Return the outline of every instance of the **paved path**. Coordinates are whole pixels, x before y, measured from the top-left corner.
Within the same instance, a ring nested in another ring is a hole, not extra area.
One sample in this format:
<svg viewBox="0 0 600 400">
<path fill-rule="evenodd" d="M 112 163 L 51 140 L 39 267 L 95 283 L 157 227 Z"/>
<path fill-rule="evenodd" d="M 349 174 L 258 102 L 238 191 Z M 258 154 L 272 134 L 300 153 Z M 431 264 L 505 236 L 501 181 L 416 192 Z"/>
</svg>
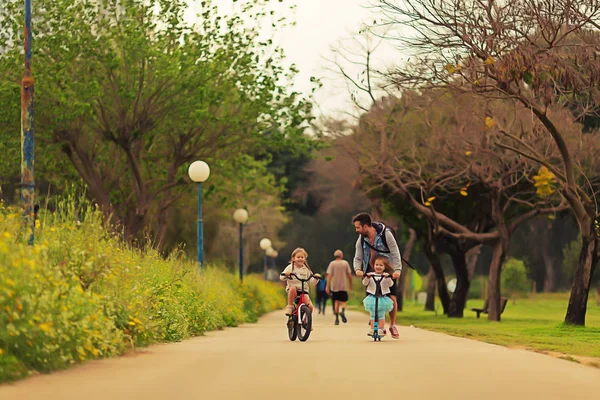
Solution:
<svg viewBox="0 0 600 400">
<path fill-rule="evenodd" d="M 264 317 L 257 323 L 210 333 L 205 336 L 180 343 L 154 346 L 138 354 L 115 359 L 97 361 L 50 375 L 37 376 L 14 384 L 0 386 L 0 400 L 80 400 L 158 399 L 163 400 L 196 399 L 246 400 L 317 399 L 441 399 L 445 400 L 588 399 L 598 398 L 600 391 L 600 369 L 593 368 L 535 353 L 507 348 L 407 327 L 400 327 L 401 340 L 385 338 L 379 343 L 372 343 L 367 336 L 367 315 L 349 312 L 349 323 L 334 327 L 331 316 L 315 316 L 315 328 L 308 342 L 288 342 L 284 315 L 278 311 Z M 301 397 L 295 394 L 296 389 L 305 394 Z"/>
</svg>

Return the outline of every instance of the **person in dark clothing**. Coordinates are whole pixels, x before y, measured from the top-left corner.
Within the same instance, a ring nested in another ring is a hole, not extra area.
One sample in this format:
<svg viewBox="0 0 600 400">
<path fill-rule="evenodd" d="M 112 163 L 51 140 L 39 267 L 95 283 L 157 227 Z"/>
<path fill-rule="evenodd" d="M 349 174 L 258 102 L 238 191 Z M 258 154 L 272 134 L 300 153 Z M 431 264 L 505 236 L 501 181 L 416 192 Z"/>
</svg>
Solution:
<svg viewBox="0 0 600 400">
<path fill-rule="evenodd" d="M 317 306 L 319 314 L 325 314 L 325 310 L 328 297 L 328 295 L 326 292 L 327 282 L 325 277 L 321 278 L 316 286 L 317 293 L 316 298 Z"/>
</svg>

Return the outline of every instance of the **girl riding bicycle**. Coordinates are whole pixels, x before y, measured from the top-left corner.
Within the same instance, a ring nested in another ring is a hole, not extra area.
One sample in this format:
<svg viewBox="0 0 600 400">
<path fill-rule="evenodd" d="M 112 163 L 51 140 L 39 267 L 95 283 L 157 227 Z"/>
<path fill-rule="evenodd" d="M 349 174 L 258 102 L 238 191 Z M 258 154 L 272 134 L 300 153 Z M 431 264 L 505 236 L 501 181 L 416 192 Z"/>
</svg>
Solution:
<svg viewBox="0 0 600 400">
<path fill-rule="evenodd" d="M 292 252 L 291 263 L 285 268 L 280 277 L 281 280 L 287 280 L 286 291 L 288 294 L 288 303 L 285 309 L 285 314 L 289 316 L 293 311 L 293 301 L 300 293 L 302 289 L 302 285 L 301 282 L 289 274 L 294 273 L 302 279 L 307 279 L 312 273 L 306 261 L 308 254 L 303 248 L 297 248 Z M 314 309 L 312 302 L 309 297 L 308 292 L 305 291 L 305 298 L 312 313 Z M 317 283 L 318 279 L 312 277 L 308 283 L 314 286 Z"/>
<path fill-rule="evenodd" d="M 385 326 L 385 313 L 389 312 L 394 306 L 392 299 L 387 296 L 390 292 L 390 288 L 393 284 L 393 280 L 390 276 L 394 270 L 390 263 L 388 258 L 383 256 L 379 256 L 375 258 L 374 267 L 375 274 L 384 276 L 380 282 L 381 293 L 379 294 L 377 311 L 378 317 L 378 334 L 381 338 L 386 335 Z M 372 278 L 373 273 L 367 273 L 361 282 L 366 286 L 367 295 L 363 301 L 364 308 L 370 312 L 370 324 L 371 328 L 368 335 L 373 337 L 374 331 L 374 324 L 377 283 L 375 282 L 375 278 Z"/>
</svg>

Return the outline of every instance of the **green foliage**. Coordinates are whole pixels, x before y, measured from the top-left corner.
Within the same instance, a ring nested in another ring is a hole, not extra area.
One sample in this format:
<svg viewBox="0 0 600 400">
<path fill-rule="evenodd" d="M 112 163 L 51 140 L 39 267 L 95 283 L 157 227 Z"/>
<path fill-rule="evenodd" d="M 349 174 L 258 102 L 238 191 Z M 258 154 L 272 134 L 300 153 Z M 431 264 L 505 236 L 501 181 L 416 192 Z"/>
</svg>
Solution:
<svg viewBox="0 0 600 400">
<path fill-rule="evenodd" d="M 582 245 L 582 241 L 581 234 L 579 234 L 576 239 L 567 244 L 563 249 L 563 270 L 565 274 L 565 277 L 568 282 L 572 282 L 579 258 L 581 251 Z"/>
<path fill-rule="evenodd" d="M 469 290 L 469 291 L 467 295 L 467 299 L 469 300 L 474 299 L 481 299 L 482 295 L 483 285 L 487 285 L 488 283 L 488 278 L 486 277 L 483 278 L 474 276 L 470 283 Z"/>
<path fill-rule="evenodd" d="M 525 293 L 528 289 L 528 276 L 527 278 L 528 271 L 525 263 L 521 260 L 513 258 L 508 258 L 505 262 L 502 268 L 501 283 L 501 287 L 504 292 L 512 294 L 519 293 Z"/>
<path fill-rule="evenodd" d="M 272 152 L 289 151 L 296 155 L 311 152 L 315 140 L 303 134 L 312 119 L 310 101 L 290 90 L 288 84 L 296 73 L 294 68 L 283 68 L 283 51 L 260 37 L 261 22 L 272 17 L 267 11 L 268 1 L 258 0 L 235 6 L 237 11 L 223 16 L 210 1 L 202 1 L 198 17 L 192 25 L 183 18 L 188 6 L 184 0 L 133 0 L 125 2 L 114 0 L 38 0 L 36 4 L 35 25 L 37 33 L 33 53 L 36 88 L 36 139 L 43 150 L 37 152 L 36 167 L 55 188 L 62 189 L 79 177 L 88 187 L 88 192 L 104 211 L 126 227 L 126 234 L 141 238 L 144 230 L 164 233 L 168 210 L 187 193 L 187 165 L 198 158 L 208 162 L 212 171 L 206 198 L 231 207 L 233 200 L 255 189 L 280 196 L 283 187 L 266 168 Z M 18 127 L 18 89 L 22 68 L 19 21 L 22 17 L 22 0 L 6 0 L 0 20 L 0 70 L 0 108 L 10 110 L 4 121 L 0 121 L 0 132 L 16 132 Z M 287 22 L 278 19 L 273 29 L 280 29 Z"/>
<path fill-rule="evenodd" d="M 38 226 L 35 247 L 27 247 L 20 238 L 20 218 L 15 209 L 0 207 L 0 381 L 18 379 L 30 371 L 49 372 L 88 360 L 119 355 L 132 346 L 144 346 L 152 343 L 179 341 L 204 332 L 255 320 L 260 315 L 284 304 L 283 292 L 278 286 L 248 276 L 242 286 L 235 275 L 218 266 L 209 266 L 199 274 L 197 264 L 175 255 L 164 261 L 155 251 L 145 252 L 125 246 L 111 233 L 104 228 L 101 214 L 96 210 L 70 201 L 60 203 L 56 214 L 42 213 Z"/>
</svg>

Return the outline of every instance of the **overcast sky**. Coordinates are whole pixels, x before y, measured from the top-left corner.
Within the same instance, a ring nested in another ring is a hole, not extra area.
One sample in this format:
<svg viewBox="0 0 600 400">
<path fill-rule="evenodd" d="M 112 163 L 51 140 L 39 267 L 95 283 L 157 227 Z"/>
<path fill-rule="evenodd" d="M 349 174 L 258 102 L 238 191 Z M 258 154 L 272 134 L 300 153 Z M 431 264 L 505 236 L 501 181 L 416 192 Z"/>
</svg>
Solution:
<svg viewBox="0 0 600 400">
<path fill-rule="evenodd" d="M 340 47 L 340 42 L 345 40 L 347 44 L 352 43 L 351 39 L 358 34 L 362 24 L 372 22 L 376 16 L 375 11 L 369 7 L 371 0 L 284 0 L 281 4 L 273 0 L 274 7 L 290 19 L 296 21 L 296 26 L 287 28 L 276 33 L 274 37 L 276 44 L 283 48 L 288 60 L 296 65 L 300 71 L 294 83 L 296 90 L 308 93 L 311 87 L 310 76 L 322 78 L 323 86 L 315 96 L 319 107 L 316 114 L 332 115 L 342 111 L 351 111 L 350 95 L 341 76 L 326 69 L 335 66 L 326 60 L 334 57 L 331 47 Z M 387 49 L 380 48 L 378 51 L 379 57 L 387 62 L 397 57 L 397 51 L 388 47 Z M 213 4 L 217 4 L 223 13 L 227 13 L 231 8 L 232 0 L 213 0 Z M 355 78 L 362 71 L 359 67 L 349 67 L 349 74 Z M 288 7 L 296 3 L 296 9 L 291 13 Z"/>
</svg>

